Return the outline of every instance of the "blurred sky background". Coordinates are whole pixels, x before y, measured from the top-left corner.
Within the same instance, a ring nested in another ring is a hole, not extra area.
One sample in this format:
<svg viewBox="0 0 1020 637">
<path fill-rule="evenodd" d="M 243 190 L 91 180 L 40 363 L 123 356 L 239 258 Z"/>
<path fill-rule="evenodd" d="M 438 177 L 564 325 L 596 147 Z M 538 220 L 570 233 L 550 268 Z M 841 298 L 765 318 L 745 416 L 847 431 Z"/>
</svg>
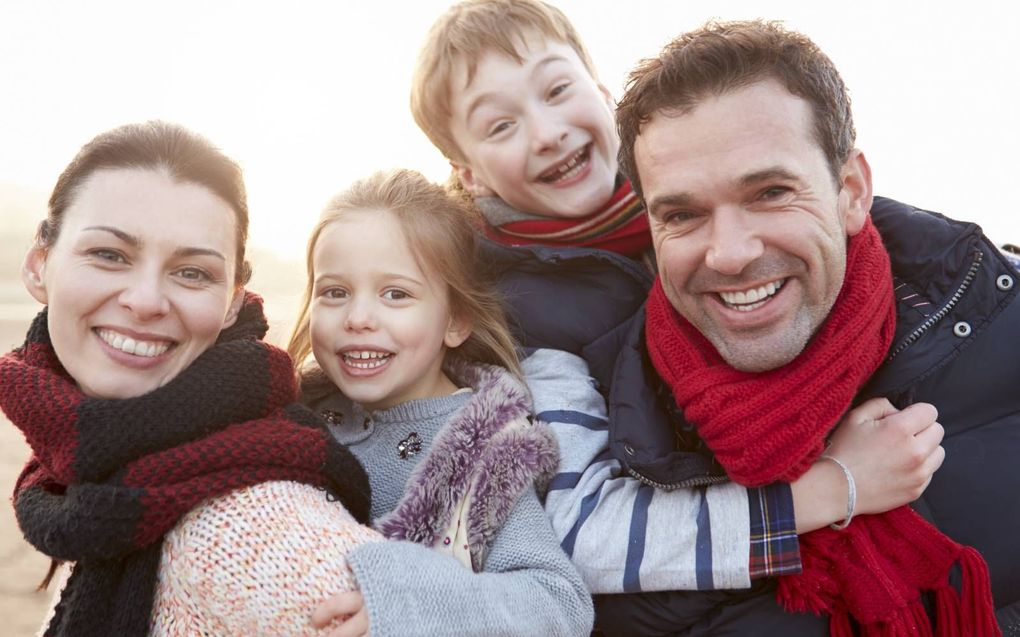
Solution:
<svg viewBox="0 0 1020 637">
<path fill-rule="evenodd" d="M 57 175 L 82 144 L 99 132 L 126 122 L 158 118 L 176 121 L 208 136 L 242 164 L 249 189 L 257 285 L 262 281 L 269 297 L 279 290 L 300 292 L 304 274 L 290 262 L 302 261 L 306 237 L 329 195 L 379 168 L 414 167 L 436 181 L 446 178 L 448 167 L 415 126 L 408 111 L 408 86 L 417 50 L 431 22 L 451 3 L 443 0 L 348 2 L 338 0 L 281 2 L 192 0 L 170 2 L 114 1 L 0 0 L 0 253 L 1 281 L 13 275 Z M 1018 77 L 1020 2 L 873 2 L 673 0 L 553 0 L 572 19 L 587 44 L 605 85 L 619 97 L 629 68 L 640 58 L 654 55 L 668 39 L 711 18 L 777 18 L 812 37 L 834 61 L 851 90 L 859 140 L 872 165 L 877 193 L 981 223 L 995 242 L 1020 242 L 1020 215 L 1009 185 L 1017 179 L 1020 131 L 1014 99 Z M 9 284 L 0 304 L 14 295 Z"/>
</svg>

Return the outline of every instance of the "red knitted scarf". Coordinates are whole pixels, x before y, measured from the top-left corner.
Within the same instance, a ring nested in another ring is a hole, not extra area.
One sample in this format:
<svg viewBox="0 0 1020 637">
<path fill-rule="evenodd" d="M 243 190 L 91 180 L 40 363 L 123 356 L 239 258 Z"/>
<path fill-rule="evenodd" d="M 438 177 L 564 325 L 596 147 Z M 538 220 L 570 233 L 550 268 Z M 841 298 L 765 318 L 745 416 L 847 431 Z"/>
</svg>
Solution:
<svg viewBox="0 0 1020 637">
<path fill-rule="evenodd" d="M 322 422 L 312 412 L 296 403 L 296 384 L 288 354 L 260 340 L 267 329 L 260 298 L 249 294 L 235 324 L 220 334 L 219 340 L 169 383 L 142 396 L 120 400 L 86 397 L 60 364 L 50 343 L 45 309 L 33 322 L 24 346 L 0 358 L 0 407 L 24 434 L 34 453 L 15 487 L 15 511 L 23 534 L 38 550 L 56 559 L 77 562 L 45 635 L 146 635 L 162 539 L 181 517 L 204 500 L 249 485 L 276 480 L 291 480 L 331 489 L 362 522 L 369 516 L 368 480 L 358 461 L 335 441 Z"/>
<path fill-rule="evenodd" d="M 627 256 L 637 256 L 652 245 L 648 221 L 641 200 L 632 191 L 630 181 L 624 180 L 606 204 L 600 209 L 584 217 L 567 219 L 556 219 L 531 215 L 527 218 L 508 222 L 495 226 L 486 224 L 486 236 L 499 243 L 511 246 L 533 244 L 552 246 L 591 247 L 612 251 Z"/>
<path fill-rule="evenodd" d="M 671 389 L 677 404 L 733 480 L 748 487 L 798 479 L 823 452 L 826 436 L 850 407 L 857 392 L 884 360 L 894 334 L 895 318 L 890 261 L 870 218 L 862 231 L 848 242 L 846 278 L 830 315 L 803 352 L 790 364 L 762 373 L 741 372 L 727 365 L 709 342 L 671 306 L 657 278 L 647 304 L 646 329 L 647 347 L 656 370 Z M 831 614 L 830 631 L 834 637 L 852 636 L 851 615 L 866 636 L 933 635 L 931 625 L 920 599 L 921 590 L 936 592 L 936 635 L 999 635 L 994 616 L 987 566 L 975 550 L 955 543 L 906 506 L 882 514 L 857 516 L 843 532 L 825 528 L 800 536 L 803 573 L 779 578 L 779 599 L 789 611 Z M 949 569 L 958 560 L 963 570 L 962 595 L 948 583 Z"/>
</svg>

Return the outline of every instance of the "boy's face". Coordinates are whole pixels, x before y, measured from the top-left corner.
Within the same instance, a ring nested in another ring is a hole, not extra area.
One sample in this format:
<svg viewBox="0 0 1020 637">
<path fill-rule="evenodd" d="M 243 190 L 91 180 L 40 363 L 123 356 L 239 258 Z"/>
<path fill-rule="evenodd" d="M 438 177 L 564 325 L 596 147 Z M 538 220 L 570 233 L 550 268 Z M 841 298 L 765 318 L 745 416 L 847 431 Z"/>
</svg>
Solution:
<svg viewBox="0 0 1020 637">
<path fill-rule="evenodd" d="M 467 63 L 458 63 L 452 78 L 452 111 L 451 132 L 465 159 L 454 163 L 462 184 L 473 196 L 497 196 L 522 212 L 557 218 L 577 218 L 598 210 L 612 195 L 616 183 L 618 140 L 609 92 L 594 80 L 575 51 L 568 45 L 534 35 L 527 38 L 521 49 L 522 65 L 494 50 L 481 57 L 473 80 L 468 84 Z"/>
</svg>

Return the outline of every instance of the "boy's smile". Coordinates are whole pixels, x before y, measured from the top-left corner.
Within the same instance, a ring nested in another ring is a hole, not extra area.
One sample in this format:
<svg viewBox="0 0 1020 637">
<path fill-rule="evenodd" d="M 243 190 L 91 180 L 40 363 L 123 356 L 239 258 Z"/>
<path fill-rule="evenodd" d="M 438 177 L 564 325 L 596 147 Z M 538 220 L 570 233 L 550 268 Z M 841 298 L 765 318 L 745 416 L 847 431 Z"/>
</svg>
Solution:
<svg viewBox="0 0 1020 637">
<path fill-rule="evenodd" d="M 452 83 L 452 110 L 451 131 L 465 160 L 454 164 L 463 185 L 474 196 L 497 196 L 522 212 L 560 218 L 576 218 L 595 212 L 613 195 L 617 171 L 618 140 L 608 91 L 593 79 L 571 46 L 532 34 L 519 48 L 521 63 L 494 50 L 481 57 L 472 75 L 464 61 L 457 64 Z"/>
</svg>

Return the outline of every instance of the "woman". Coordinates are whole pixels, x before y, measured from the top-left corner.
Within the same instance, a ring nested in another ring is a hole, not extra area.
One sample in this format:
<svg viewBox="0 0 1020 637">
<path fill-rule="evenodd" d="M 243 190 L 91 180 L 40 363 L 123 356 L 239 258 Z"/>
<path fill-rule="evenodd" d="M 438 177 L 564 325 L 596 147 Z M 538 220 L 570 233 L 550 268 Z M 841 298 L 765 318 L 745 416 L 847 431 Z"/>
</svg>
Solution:
<svg viewBox="0 0 1020 637">
<path fill-rule="evenodd" d="M 46 307 L 32 323 L 25 345 L 0 359 L 0 407 L 23 432 L 34 453 L 16 485 L 15 510 L 24 535 L 39 551 L 74 565 L 43 634 L 49 635 L 313 634 L 308 618 L 318 601 L 354 586 L 344 555 L 352 545 L 377 539 L 377 534 L 355 522 L 368 514 L 368 483 L 362 468 L 309 411 L 294 404 L 296 389 L 288 355 L 260 340 L 267 330 L 259 298 L 242 290 L 251 272 L 244 255 L 248 221 L 245 191 L 239 167 L 204 139 L 176 125 L 154 122 L 109 130 L 85 145 L 59 178 L 49 201 L 49 211 L 25 260 L 22 275 L 28 291 Z"/>
</svg>

